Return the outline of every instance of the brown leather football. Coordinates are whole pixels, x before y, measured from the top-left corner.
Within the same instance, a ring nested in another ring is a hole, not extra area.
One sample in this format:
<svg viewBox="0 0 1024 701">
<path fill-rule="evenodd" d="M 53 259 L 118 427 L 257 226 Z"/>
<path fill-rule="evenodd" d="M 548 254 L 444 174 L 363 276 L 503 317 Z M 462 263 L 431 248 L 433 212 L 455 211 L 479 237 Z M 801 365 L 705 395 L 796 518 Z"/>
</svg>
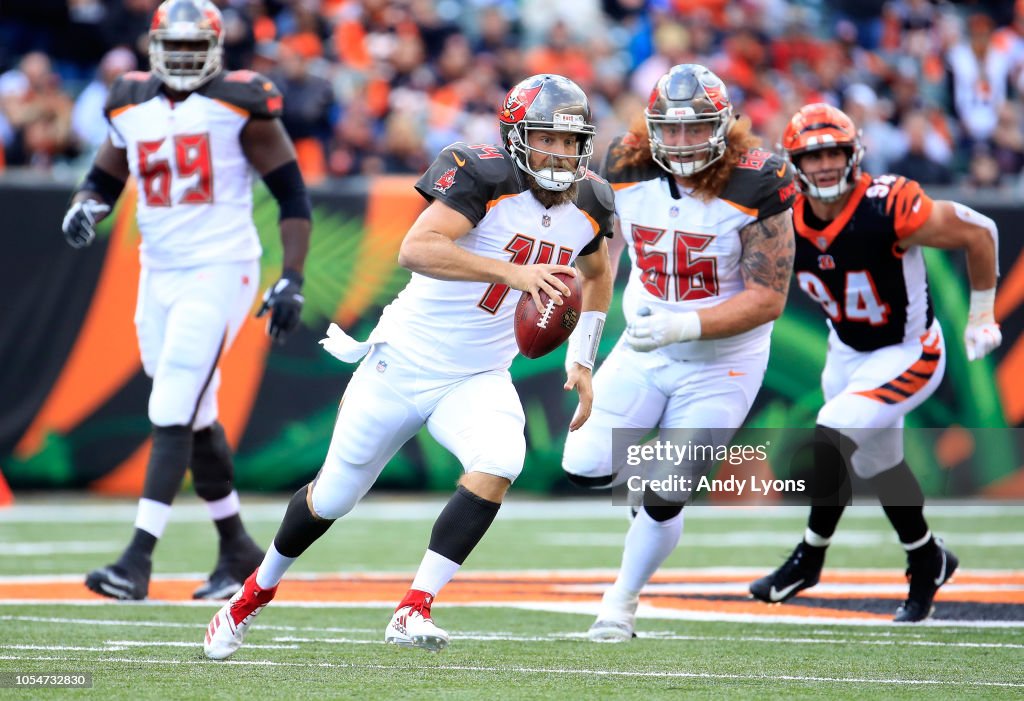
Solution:
<svg viewBox="0 0 1024 701">
<path fill-rule="evenodd" d="M 538 313 L 532 297 L 529 293 L 523 292 L 516 308 L 514 321 L 515 337 L 521 353 L 527 358 L 538 358 L 549 353 L 566 341 L 576 325 L 582 311 L 582 293 L 579 278 L 566 273 L 554 273 L 556 277 L 566 284 L 572 292 L 568 298 L 564 298 L 562 306 L 556 305 L 543 290 L 539 293 L 545 306 L 544 314 Z"/>
</svg>

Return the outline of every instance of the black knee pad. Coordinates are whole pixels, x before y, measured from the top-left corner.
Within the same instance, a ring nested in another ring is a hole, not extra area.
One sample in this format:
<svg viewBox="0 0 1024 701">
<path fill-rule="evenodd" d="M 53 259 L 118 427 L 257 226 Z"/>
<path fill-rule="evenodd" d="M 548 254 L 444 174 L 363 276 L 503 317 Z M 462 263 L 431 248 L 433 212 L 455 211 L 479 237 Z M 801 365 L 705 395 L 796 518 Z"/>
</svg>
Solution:
<svg viewBox="0 0 1024 701">
<path fill-rule="evenodd" d="M 684 505 L 681 503 L 669 501 L 661 497 L 655 492 L 648 488 L 644 490 L 643 499 L 643 509 L 654 521 L 661 522 L 667 521 L 677 516 L 682 512 Z"/>
<path fill-rule="evenodd" d="M 153 426 L 152 448 L 147 466 L 142 497 L 165 504 L 171 504 L 182 483 L 191 453 L 192 445 L 192 429 L 187 426 Z"/>
<path fill-rule="evenodd" d="M 195 492 L 204 501 L 215 501 L 228 496 L 233 488 L 233 463 L 231 451 L 222 425 L 215 421 L 210 427 L 194 432 L 191 467 Z"/>
<path fill-rule="evenodd" d="M 598 489 L 610 487 L 614 479 L 614 475 L 598 477 L 591 477 L 574 474 L 566 471 L 566 476 L 569 481 L 576 486 L 588 489 Z"/>
</svg>

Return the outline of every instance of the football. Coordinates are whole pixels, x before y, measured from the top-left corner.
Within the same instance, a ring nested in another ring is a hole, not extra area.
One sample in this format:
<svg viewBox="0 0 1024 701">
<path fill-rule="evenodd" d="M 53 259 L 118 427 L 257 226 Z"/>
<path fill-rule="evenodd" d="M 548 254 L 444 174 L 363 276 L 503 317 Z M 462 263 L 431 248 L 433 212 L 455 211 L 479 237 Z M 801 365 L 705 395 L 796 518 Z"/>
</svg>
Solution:
<svg viewBox="0 0 1024 701">
<path fill-rule="evenodd" d="M 538 358 L 549 353 L 566 341 L 576 325 L 582 311 L 582 293 L 579 278 L 565 273 L 556 273 L 554 275 L 567 285 L 571 291 L 571 295 L 563 301 L 561 306 L 556 305 L 542 290 L 539 294 L 545 306 L 543 314 L 538 313 L 532 297 L 529 293 L 523 292 L 516 308 L 514 323 L 515 335 L 520 352 L 527 358 Z"/>
</svg>

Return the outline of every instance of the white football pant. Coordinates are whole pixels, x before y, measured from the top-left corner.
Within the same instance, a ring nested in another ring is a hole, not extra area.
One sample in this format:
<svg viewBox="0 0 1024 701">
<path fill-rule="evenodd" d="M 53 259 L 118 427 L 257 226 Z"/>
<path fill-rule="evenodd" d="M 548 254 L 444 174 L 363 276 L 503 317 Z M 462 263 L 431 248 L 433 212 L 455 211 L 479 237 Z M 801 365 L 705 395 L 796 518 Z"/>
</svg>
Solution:
<svg viewBox="0 0 1024 701">
<path fill-rule="evenodd" d="M 143 269 L 140 279 L 135 322 L 144 371 L 154 380 L 148 410 L 150 421 L 157 426 L 191 425 L 198 430 L 211 425 L 218 417 L 216 393 L 221 375 L 216 367 L 220 353 L 229 347 L 252 307 L 260 278 L 259 262 L 254 260 L 178 269 Z"/>
<path fill-rule="evenodd" d="M 852 457 L 852 468 L 859 477 L 869 479 L 903 461 L 903 435 L 904 417 L 934 393 L 943 378 L 946 362 L 946 355 L 941 327 L 936 319 L 930 329 L 918 339 L 866 352 L 857 351 L 842 343 L 833 330 L 829 336 L 829 350 L 822 378 L 822 387 L 826 402 L 818 414 L 817 423 L 838 430 L 856 443 L 857 448 Z"/>
<path fill-rule="evenodd" d="M 311 501 L 315 514 L 326 519 L 336 519 L 348 513 L 370 488 L 395 453 L 425 425 L 433 437 L 457 457 L 466 472 L 477 471 L 513 480 L 521 473 L 525 457 L 525 419 L 520 400 L 506 369 L 465 376 L 441 376 L 426 373 L 387 344 L 377 344 L 363 361 L 353 376 L 342 399 L 327 457 L 313 487 Z"/>
<path fill-rule="evenodd" d="M 761 386 L 768 362 L 768 349 L 724 357 L 708 361 L 667 361 L 659 366 L 651 366 L 651 355 L 633 351 L 621 340 L 593 376 L 594 402 L 593 413 L 583 427 L 567 436 L 563 458 L 563 469 L 574 475 L 590 478 L 609 478 L 622 472 L 623 465 L 613 465 L 613 429 L 639 429 L 638 433 L 658 427 L 662 429 L 693 428 L 728 429 L 714 432 L 714 441 L 726 444 L 745 419 Z M 705 474 L 710 465 L 702 467 Z"/>
</svg>

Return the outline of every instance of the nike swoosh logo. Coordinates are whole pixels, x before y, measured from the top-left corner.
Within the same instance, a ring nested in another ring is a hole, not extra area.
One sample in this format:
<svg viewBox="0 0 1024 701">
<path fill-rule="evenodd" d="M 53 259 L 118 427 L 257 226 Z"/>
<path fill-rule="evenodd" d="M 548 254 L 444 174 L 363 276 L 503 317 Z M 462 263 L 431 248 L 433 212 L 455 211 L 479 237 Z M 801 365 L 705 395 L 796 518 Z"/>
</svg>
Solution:
<svg viewBox="0 0 1024 701">
<path fill-rule="evenodd" d="M 782 178 L 785 174 L 787 166 L 784 162 L 781 167 L 775 173 L 777 177 Z"/>
<path fill-rule="evenodd" d="M 780 590 L 777 590 L 774 585 L 770 588 L 769 597 L 773 602 L 777 602 L 786 598 L 790 593 L 804 582 L 804 579 L 801 579 L 791 585 Z"/>
<path fill-rule="evenodd" d="M 942 550 L 942 565 L 940 569 L 939 575 L 935 578 L 934 582 L 936 586 L 941 586 L 944 582 L 946 578 L 946 573 L 947 561 L 946 554 L 945 550 Z"/>
<path fill-rule="evenodd" d="M 728 370 L 728 376 L 733 377 L 737 377 L 746 375 L 746 373 L 744 372 L 740 372 L 732 370 Z"/>
<path fill-rule="evenodd" d="M 465 165 L 466 161 L 460 157 L 457 153 L 453 152 L 453 156 L 456 163 L 459 167 L 463 167 Z"/>
</svg>

